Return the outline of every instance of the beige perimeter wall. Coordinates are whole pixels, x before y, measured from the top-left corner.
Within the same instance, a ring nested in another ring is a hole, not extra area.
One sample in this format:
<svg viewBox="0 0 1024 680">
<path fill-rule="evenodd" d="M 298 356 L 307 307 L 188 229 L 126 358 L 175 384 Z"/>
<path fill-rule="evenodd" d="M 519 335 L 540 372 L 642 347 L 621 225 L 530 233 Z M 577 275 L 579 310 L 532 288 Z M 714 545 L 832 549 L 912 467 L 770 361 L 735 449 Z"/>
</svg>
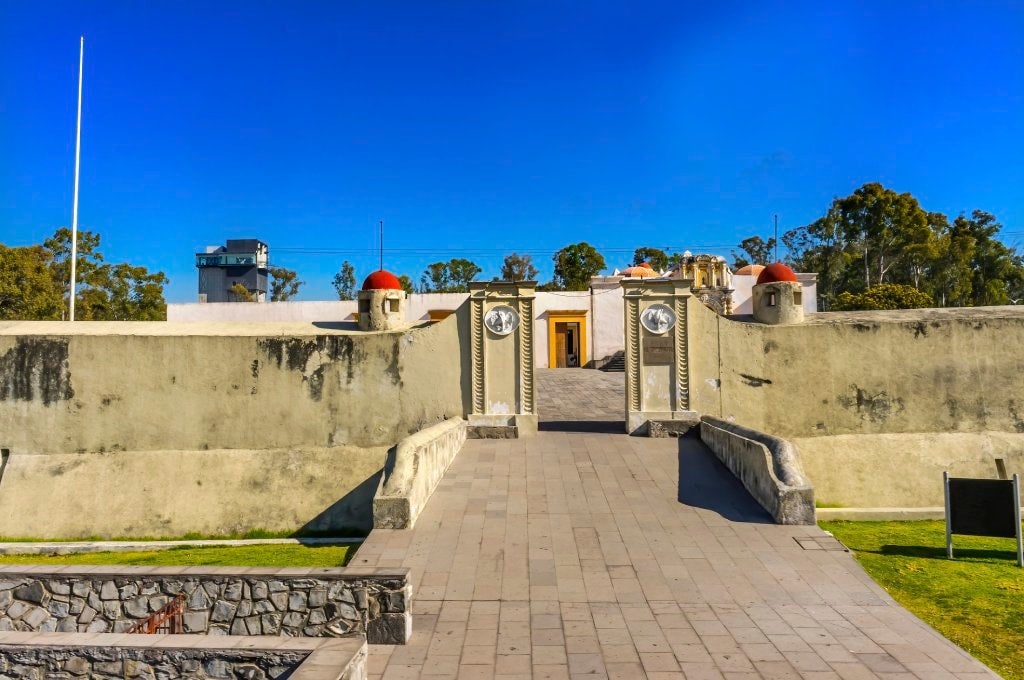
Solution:
<svg viewBox="0 0 1024 680">
<path fill-rule="evenodd" d="M 214 532 L 252 528 L 331 530 L 369 528 L 369 505 L 387 449 L 403 437 L 442 420 L 465 414 L 469 377 L 459 347 L 468 319 L 463 310 L 440 323 L 385 333 L 359 333 L 353 324 L 104 323 L 0 322 L 0 446 L 11 453 L 0 481 L 0 535 L 58 536 Z"/>
<path fill-rule="evenodd" d="M 820 501 L 851 506 L 942 505 L 941 470 L 950 469 L 954 474 L 994 477 L 994 457 L 1005 457 L 1010 472 L 1024 472 L 1024 357 L 1020 349 L 1024 334 L 1024 310 L 1016 307 L 811 314 L 803 325 L 773 326 L 723 319 L 691 300 L 691 385 L 694 409 L 796 441 Z"/>
</svg>

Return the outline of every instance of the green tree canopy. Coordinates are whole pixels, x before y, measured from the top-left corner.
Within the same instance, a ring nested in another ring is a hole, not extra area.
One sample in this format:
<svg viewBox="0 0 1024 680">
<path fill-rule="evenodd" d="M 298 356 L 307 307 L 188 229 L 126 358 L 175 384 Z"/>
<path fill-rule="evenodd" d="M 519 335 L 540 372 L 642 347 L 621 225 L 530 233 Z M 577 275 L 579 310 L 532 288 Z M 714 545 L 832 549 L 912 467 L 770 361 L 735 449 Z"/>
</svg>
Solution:
<svg viewBox="0 0 1024 680">
<path fill-rule="evenodd" d="M 669 257 L 665 251 L 654 247 L 641 247 L 634 250 L 632 265 L 638 265 L 646 262 L 656 271 L 661 272 L 667 269 L 669 265 Z"/>
<path fill-rule="evenodd" d="M 405 292 L 407 296 L 413 294 L 414 290 L 414 285 L 412 279 L 407 275 L 403 274 L 398 277 L 400 285 Z"/>
<path fill-rule="evenodd" d="M 339 272 L 335 274 L 332 280 L 332 284 L 336 291 L 340 301 L 355 300 L 355 294 L 356 280 L 354 267 L 350 262 L 346 260 L 341 265 Z"/>
<path fill-rule="evenodd" d="M 501 273 L 501 279 L 507 281 L 532 281 L 536 279 L 538 271 L 532 263 L 532 258 L 529 254 L 523 255 L 513 253 L 504 257 Z"/>
<path fill-rule="evenodd" d="M 923 293 L 939 306 L 956 306 L 1006 304 L 1024 295 L 1024 264 L 1019 253 L 999 240 L 998 234 L 1002 227 L 993 214 L 978 210 L 950 221 L 943 213 L 925 211 L 914 197 L 907 193 L 900 194 L 877 183 L 863 185 L 848 197 L 834 199 L 823 217 L 808 225 L 786 232 L 782 239 L 789 252 L 788 260 L 796 270 L 818 273 L 818 291 L 823 309 L 831 309 L 843 292 L 855 296 L 883 283 L 908 285 Z"/>
<path fill-rule="evenodd" d="M 166 320 L 166 302 L 163 296 L 163 290 L 169 279 L 161 272 L 150 273 L 145 267 L 106 263 L 99 249 L 100 235 L 87 230 L 78 231 L 76 266 L 76 320 Z M 62 304 L 70 293 L 70 272 L 71 230 L 60 227 L 53 236 L 45 240 L 42 247 L 49 255 L 51 274 L 55 285 L 62 293 Z"/>
<path fill-rule="evenodd" d="M 738 246 L 744 254 L 739 254 L 734 251 L 732 254 L 734 259 L 733 268 L 737 269 L 751 264 L 766 265 L 773 259 L 772 257 L 776 243 L 775 238 L 770 238 L 766 241 L 756 234 L 743 240 Z"/>
<path fill-rule="evenodd" d="M 469 284 L 483 270 L 470 260 L 459 258 L 455 258 L 447 262 L 438 262 L 429 264 L 421 277 L 421 291 L 425 293 L 438 293 L 469 292 Z"/>
<path fill-rule="evenodd" d="M 590 279 L 602 271 L 606 267 L 604 257 L 592 246 L 585 242 L 581 242 L 564 247 L 553 255 L 554 267 L 554 278 L 552 283 L 554 288 L 564 290 L 585 290 L 589 288 Z"/>
<path fill-rule="evenodd" d="M 888 283 L 875 285 L 863 292 L 854 294 L 844 291 L 838 295 L 833 309 L 838 311 L 859 310 L 888 310 L 922 308 L 930 307 L 935 303 L 931 297 L 909 285 Z"/>
<path fill-rule="evenodd" d="M 271 285 L 271 301 L 287 301 L 297 294 L 304 282 L 298 279 L 297 272 L 283 267 L 269 267 L 269 273 L 272 278 Z"/>
<path fill-rule="evenodd" d="M 473 262 L 467 259 L 459 258 L 454 258 L 448 262 L 448 267 L 452 288 L 451 292 L 468 292 L 470 282 L 472 282 L 476 276 L 482 272 L 482 269 Z"/>
<path fill-rule="evenodd" d="M 62 288 L 54 274 L 52 252 L 41 246 L 10 248 L 0 244 L 0 319 L 60 320 L 64 313 L 64 298 Z"/>
<path fill-rule="evenodd" d="M 252 303 L 256 302 L 255 296 L 240 282 L 236 281 L 229 289 L 236 302 L 243 302 Z"/>
</svg>

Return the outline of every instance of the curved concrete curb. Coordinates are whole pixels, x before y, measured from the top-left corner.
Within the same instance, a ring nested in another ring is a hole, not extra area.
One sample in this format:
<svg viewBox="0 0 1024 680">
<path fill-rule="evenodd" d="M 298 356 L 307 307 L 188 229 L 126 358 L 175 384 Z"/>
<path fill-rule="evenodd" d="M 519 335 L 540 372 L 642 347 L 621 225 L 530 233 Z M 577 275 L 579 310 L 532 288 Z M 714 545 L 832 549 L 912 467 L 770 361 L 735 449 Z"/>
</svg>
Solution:
<svg viewBox="0 0 1024 680">
<path fill-rule="evenodd" d="M 373 501 L 374 529 L 407 529 L 413 527 L 417 518 L 450 464 L 467 439 L 467 422 L 461 418 L 454 418 L 442 422 L 403 439 L 389 454 L 389 458 Z"/>
<path fill-rule="evenodd" d="M 710 416 L 702 416 L 701 421 L 701 439 L 743 484 L 757 502 L 768 511 L 778 524 L 815 524 L 814 488 L 804 474 L 796 447 L 786 440 Z"/>
</svg>

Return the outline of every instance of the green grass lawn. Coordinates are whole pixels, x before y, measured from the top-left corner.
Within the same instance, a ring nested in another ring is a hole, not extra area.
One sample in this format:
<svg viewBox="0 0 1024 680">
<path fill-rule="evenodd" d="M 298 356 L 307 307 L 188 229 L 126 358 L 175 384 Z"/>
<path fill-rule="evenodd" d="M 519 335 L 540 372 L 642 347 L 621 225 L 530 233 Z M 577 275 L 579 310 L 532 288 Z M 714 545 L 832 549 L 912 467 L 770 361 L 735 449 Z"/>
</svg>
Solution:
<svg viewBox="0 0 1024 680">
<path fill-rule="evenodd" d="M 946 559 L 944 520 L 934 521 L 881 522 L 828 521 L 819 523 L 851 550 L 869 575 L 906 608 L 1008 680 L 1024 680 L 1024 569 L 1016 567 L 1016 541 L 1012 539 L 953 536 L 954 560 Z"/>
<path fill-rule="evenodd" d="M 306 546 L 289 544 L 285 545 L 258 545 L 235 547 L 203 547 L 185 546 L 156 551 L 91 553 L 64 555 L 0 555 L 0 564 L 108 565 L 165 566 L 313 567 L 345 566 L 355 552 L 357 545 Z"/>
</svg>

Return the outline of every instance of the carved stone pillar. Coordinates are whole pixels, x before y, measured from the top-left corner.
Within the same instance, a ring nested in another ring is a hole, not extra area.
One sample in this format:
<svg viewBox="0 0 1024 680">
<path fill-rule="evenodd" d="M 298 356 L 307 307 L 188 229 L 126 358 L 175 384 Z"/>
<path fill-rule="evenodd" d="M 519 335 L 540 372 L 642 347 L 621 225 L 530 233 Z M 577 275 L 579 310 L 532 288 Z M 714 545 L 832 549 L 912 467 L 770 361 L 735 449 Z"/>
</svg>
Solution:
<svg viewBox="0 0 1024 680">
<path fill-rule="evenodd" d="M 472 411 L 469 415 L 469 425 L 495 427 L 516 426 L 519 436 L 537 433 L 537 420 L 534 377 L 534 303 L 536 282 L 470 283 L 470 311 L 472 386 Z"/>
<path fill-rule="evenodd" d="M 693 421 L 699 415 L 690 410 L 690 386 L 687 300 L 691 294 L 692 280 L 665 279 L 623 280 L 626 366 L 626 431 L 631 434 L 646 434 L 649 421 Z"/>
</svg>

